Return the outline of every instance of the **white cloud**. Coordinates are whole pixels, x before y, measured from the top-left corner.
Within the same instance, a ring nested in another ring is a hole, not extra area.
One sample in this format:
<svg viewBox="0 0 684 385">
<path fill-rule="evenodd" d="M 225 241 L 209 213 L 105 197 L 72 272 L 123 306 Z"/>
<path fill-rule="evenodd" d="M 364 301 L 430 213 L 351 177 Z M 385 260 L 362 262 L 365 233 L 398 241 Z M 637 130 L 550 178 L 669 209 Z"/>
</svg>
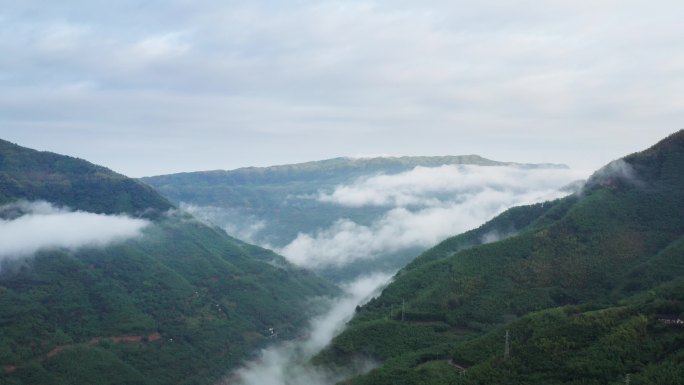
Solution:
<svg viewBox="0 0 684 385">
<path fill-rule="evenodd" d="M 636 180 L 636 174 L 634 168 L 630 164 L 626 162 L 622 159 L 617 160 L 613 161 L 608 164 L 594 173 L 593 177 L 606 179 L 607 178 L 616 178 L 624 180 L 631 181 Z"/>
<path fill-rule="evenodd" d="M 312 234 L 301 233 L 291 243 L 278 251 L 296 265 L 312 268 L 339 267 L 359 260 L 375 258 L 411 248 L 427 248 L 448 237 L 476 227 L 511 207 L 558 198 L 568 194 L 559 189 L 587 174 L 567 169 L 529 169 L 516 167 L 444 166 L 435 168 L 418 168 L 401 174 L 376 176 L 358 181 L 350 185 L 339 186 L 330 194 L 322 194 L 320 200 L 351 206 L 377 205 L 388 206 L 388 211 L 383 217 L 366 226 L 341 218 L 332 226 Z"/>
<path fill-rule="evenodd" d="M 66 53 L 77 51 L 81 46 L 83 42 L 91 31 L 87 26 L 81 25 L 75 25 L 63 23 L 50 25 L 34 37 L 34 44 L 37 49 L 47 54 Z"/>
<path fill-rule="evenodd" d="M 6 212 L 13 211 L 22 214 L 13 219 L 0 219 L 0 259 L 15 259 L 30 256 L 38 251 L 53 248 L 66 248 L 72 250 L 88 246 L 102 247 L 111 244 L 140 236 L 143 229 L 151 223 L 147 220 L 130 218 L 124 215 L 107 215 L 62 209 L 45 202 L 37 202 L 33 203 L 23 202 L 18 204 L 8 205 L 0 207 L 0 211 Z"/>
<path fill-rule="evenodd" d="M 173 60 L 187 53 L 190 49 L 190 45 L 183 40 L 183 34 L 179 32 L 172 32 L 159 35 L 145 37 L 123 48 L 120 54 L 124 59 L 120 62 L 127 64 L 132 67 L 140 67 L 161 61 L 168 61 Z"/>
<path fill-rule="evenodd" d="M 446 165 L 439 167 L 417 167 L 410 171 L 399 174 L 366 177 L 350 185 L 339 186 L 331 193 L 321 193 L 319 200 L 326 202 L 330 202 L 352 207 L 369 206 L 432 206 L 439 205 L 446 201 L 461 200 L 485 190 L 528 190 L 532 185 L 536 189 L 555 189 L 564 184 L 580 178 L 582 174 L 570 169 L 509 167 L 484 167 L 473 165 Z"/>
</svg>

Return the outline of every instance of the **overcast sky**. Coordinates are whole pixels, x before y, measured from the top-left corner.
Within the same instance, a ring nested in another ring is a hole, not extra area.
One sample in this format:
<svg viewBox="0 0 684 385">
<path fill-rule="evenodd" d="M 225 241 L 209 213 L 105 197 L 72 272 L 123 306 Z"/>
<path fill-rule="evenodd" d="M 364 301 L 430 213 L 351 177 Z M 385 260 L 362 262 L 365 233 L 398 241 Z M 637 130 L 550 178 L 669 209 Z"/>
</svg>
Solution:
<svg viewBox="0 0 684 385">
<path fill-rule="evenodd" d="M 245 1 L 171 0 L 65 1 L 0 0 L 0 137 L 29 147 L 81 157 L 131 176 L 297 162 L 347 155 L 451 155 L 475 153 L 498 160 L 525 162 L 560 162 L 591 170 L 612 159 L 643 148 L 684 126 L 684 1 L 579 0 L 380 1 Z"/>
</svg>

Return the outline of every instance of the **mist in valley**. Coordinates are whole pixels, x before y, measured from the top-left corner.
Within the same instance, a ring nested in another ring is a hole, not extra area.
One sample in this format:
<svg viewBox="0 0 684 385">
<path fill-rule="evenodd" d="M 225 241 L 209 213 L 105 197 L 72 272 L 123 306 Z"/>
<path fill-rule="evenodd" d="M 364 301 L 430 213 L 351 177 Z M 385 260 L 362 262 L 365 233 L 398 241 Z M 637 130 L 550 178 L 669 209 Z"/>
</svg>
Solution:
<svg viewBox="0 0 684 385">
<path fill-rule="evenodd" d="M 357 306 L 362 305 L 380 292 L 391 280 L 391 274 L 378 273 L 365 276 L 341 285 L 343 293 L 340 297 L 328 300 L 327 310 L 310 321 L 305 337 L 299 340 L 280 342 L 261 351 L 258 359 L 247 363 L 231 376 L 223 380 L 220 384 L 259 385 L 297 385 L 301 384 L 316 385 L 333 384 L 353 375 L 363 373 L 378 365 L 374 362 L 361 359 L 352 367 L 332 369 L 314 366 L 308 361 L 328 345 L 330 341 L 344 329 L 344 325 L 351 319 Z"/>
<path fill-rule="evenodd" d="M 340 271 L 340 276 L 351 280 L 359 271 L 368 272 L 368 266 L 383 270 L 397 270 L 409 259 L 446 238 L 476 227 L 511 207 L 556 199 L 569 194 L 565 186 L 587 177 L 588 173 L 568 168 L 547 166 L 533 167 L 508 166 L 445 165 L 438 167 L 417 167 L 405 172 L 366 175 L 332 187 L 297 196 L 286 195 L 277 197 L 270 210 L 244 212 L 244 207 L 227 207 L 205 206 L 189 202 L 182 203 L 181 207 L 198 217 L 222 227 L 228 233 L 241 239 L 276 251 L 298 266 L 332 275 L 331 272 Z M 279 231 L 281 218 L 272 212 L 280 207 L 291 207 L 301 203 L 310 206 L 309 216 L 325 219 L 330 225 L 312 228 L 309 223 L 291 223 L 288 229 L 293 235 L 280 242 L 272 243 L 268 235 Z M 515 229 L 505 229 L 505 233 L 514 233 Z"/>
</svg>

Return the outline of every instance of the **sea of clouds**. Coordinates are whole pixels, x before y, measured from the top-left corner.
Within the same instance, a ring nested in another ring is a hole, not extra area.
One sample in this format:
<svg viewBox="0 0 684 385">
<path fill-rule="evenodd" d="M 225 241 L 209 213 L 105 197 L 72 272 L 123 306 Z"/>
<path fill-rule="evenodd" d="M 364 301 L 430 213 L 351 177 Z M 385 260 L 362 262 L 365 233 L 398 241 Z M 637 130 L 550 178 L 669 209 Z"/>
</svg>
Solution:
<svg viewBox="0 0 684 385">
<path fill-rule="evenodd" d="M 331 192 L 320 192 L 316 200 L 349 207 L 365 207 L 378 206 L 387 208 L 386 214 L 367 225 L 360 224 L 346 218 L 340 218 L 331 226 L 312 233 L 301 233 L 287 245 L 277 250 L 292 262 L 300 266 L 314 269 L 344 266 L 365 259 L 371 259 L 411 248 L 427 248 L 446 238 L 476 227 L 511 207 L 556 199 L 569 194 L 564 187 L 572 182 L 587 177 L 585 172 L 559 167 L 537 168 L 506 166 L 445 165 L 440 167 L 419 167 L 399 174 L 370 176 L 359 179 L 350 184 L 339 185 Z"/>
</svg>

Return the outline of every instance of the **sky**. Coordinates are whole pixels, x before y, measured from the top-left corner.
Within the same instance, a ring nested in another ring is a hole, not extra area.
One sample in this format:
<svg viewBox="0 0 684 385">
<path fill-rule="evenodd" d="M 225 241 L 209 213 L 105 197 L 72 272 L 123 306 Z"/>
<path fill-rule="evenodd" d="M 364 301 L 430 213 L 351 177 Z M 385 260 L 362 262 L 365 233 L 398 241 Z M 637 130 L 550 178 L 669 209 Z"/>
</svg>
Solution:
<svg viewBox="0 0 684 385">
<path fill-rule="evenodd" d="M 642 149 L 682 127 L 684 119 L 684 22 L 684 1 L 576 0 L 390 1 L 224 0 L 0 1 L 0 138 L 28 147 L 80 157 L 133 177 L 177 172 L 292 163 L 340 156 L 476 154 L 501 161 L 566 163 L 575 168 L 595 169 L 611 160 Z"/>
</svg>

